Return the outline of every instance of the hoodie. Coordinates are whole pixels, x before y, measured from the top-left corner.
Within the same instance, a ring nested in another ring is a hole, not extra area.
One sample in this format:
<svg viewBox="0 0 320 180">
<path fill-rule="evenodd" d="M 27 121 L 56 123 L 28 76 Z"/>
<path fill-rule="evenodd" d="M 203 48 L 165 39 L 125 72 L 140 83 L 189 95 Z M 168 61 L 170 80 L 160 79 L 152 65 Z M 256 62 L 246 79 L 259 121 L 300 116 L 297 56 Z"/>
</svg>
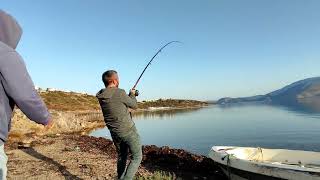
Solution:
<svg viewBox="0 0 320 180">
<path fill-rule="evenodd" d="M 131 118 L 128 108 L 132 108 L 133 109 L 137 108 L 137 101 L 135 96 L 133 95 L 128 96 L 125 91 L 125 90 L 117 88 L 106 88 L 99 91 L 96 96 L 98 98 L 103 114 L 105 122 L 107 126 L 111 133 L 116 133 L 118 136 L 123 137 L 130 133 L 130 130 L 134 127 L 134 123 Z"/>
<path fill-rule="evenodd" d="M 13 17 L 0 10 L 0 145 L 4 143 L 7 139 L 11 124 L 11 117 L 14 106 L 17 106 L 30 119 L 40 124 L 46 125 L 49 121 L 49 113 L 44 103 L 38 94 L 30 77 L 23 60 L 15 50 L 22 35 L 22 29 Z"/>
</svg>

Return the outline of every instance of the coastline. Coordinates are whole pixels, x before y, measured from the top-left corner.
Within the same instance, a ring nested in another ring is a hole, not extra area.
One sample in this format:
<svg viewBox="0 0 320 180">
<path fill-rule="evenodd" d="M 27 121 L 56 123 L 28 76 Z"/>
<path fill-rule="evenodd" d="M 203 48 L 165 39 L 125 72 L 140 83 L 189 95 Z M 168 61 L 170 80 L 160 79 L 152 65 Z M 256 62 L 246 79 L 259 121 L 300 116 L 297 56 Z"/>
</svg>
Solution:
<svg viewBox="0 0 320 180">
<path fill-rule="evenodd" d="M 135 113 L 144 112 L 150 112 L 161 111 L 165 111 L 182 110 L 190 110 L 204 108 L 209 106 L 211 106 L 207 104 L 205 105 L 197 105 L 193 106 L 179 107 L 150 107 L 146 109 L 138 109 L 134 111 Z"/>
<path fill-rule="evenodd" d="M 70 110 L 70 104 L 62 104 L 55 99 L 48 101 L 48 96 L 46 100 L 49 105 L 50 112 L 54 120 L 54 125 L 49 131 L 45 131 L 44 127 L 31 121 L 18 109 L 14 110 L 13 122 L 8 141 L 5 146 L 9 158 L 8 165 L 9 172 L 8 179 L 23 179 L 27 178 L 44 179 L 114 179 L 116 170 L 116 151 L 111 140 L 103 138 L 98 138 L 87 135 L 94 130 L 106 127 L 100 110 L 96 108 L 95 101 L 88 109 L 84 103 L 75 110 Z M 152 145 L 147 145 L 143 147 L 144 156 L 143 162 L 139 170 L 138 177 L 145 179 L 163 173 L 171 179 L 221 179 L 225 178 L 223 174 L 211 159 L 200 155 L 190 153 L 182 149 L 173 149 L 169 147 L 159 147 Z M 197 110 L 210 106 L 206 102 L 187 100 L 157 100 L 140 104 L 139 108 L 133 112 L 133 117 L 144 115 L 154 115 L 159 114 L 172 115 L 176 113 L 183 113 Z M 61 99 L 69 98 L 74 94 L 58 93 Z M 77 95 L 71 98 L 90 98 L 87 103 L 92 103 L 92 96 L 81 96 Z M 162 105 L 168 103 L 167 107 Z"/>
<path fill-rule="evenodd" d="M 8 179 L 29 179 L 27 178 L 39 179 L 114 179 L 116 171 L 116 151 L 112 141 L 104 138 L 98 138 L 86 135 L 72 134 L 62 134 L 60 135 L 53 135 L 34 138 L 34 140 L 28 143 L 16 142 L 8 142 L 5 146 L 6 151 L 9 158 L 8 165 Z M 172 175 L 170 179 L 225 179 L 224 175 L 216 164 L 210 159 L 204 156 L 193 154 L 181 149 L 174 149 L 167 147 L 159 147 L 152 145 L 147 145 L 143 147 L 143 161 L 139 169 L 137 176 L 139 178 L 146 179 L 152 177 L 159 172 Z"/>
<path fill-rule="evenodd" d="M 105 127 L 105 123 L 103 119 L 102 112 L 99 110 L 93 110 L 71 111 L 64 111 L 50 110 L 55 123 L 53 127 L 47 132 L 44 131 L 44 127 L 31 121 L 17 108 L 14 113 L 11 130 L 9 134 L 9 140 L 14 141 L 30 141 L 34 136 L 38 136 L 60 134 L 70 134 L 70 133 L 83 135 L 88 134 L 93 131 Z M 133 112 L 133 117 L 142 115 L 147 114 L 171 114 L 194 111 L 210 106 L 206 104 L 202 105 L 197 105 L 182 107 L 167 107 L 164 109 L 160 107 L 155 107 L 151 110 L 147 108 L 139 108 Z"/>
</svg>

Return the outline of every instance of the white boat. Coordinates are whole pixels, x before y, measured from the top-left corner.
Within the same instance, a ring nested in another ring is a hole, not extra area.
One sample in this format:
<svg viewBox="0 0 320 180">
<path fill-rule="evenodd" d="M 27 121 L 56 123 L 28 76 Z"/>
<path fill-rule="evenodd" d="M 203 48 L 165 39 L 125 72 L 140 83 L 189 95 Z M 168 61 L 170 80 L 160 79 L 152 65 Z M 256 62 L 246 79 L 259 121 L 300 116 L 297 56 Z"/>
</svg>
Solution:
<svg viewBox="0 0 320 180">
<path fill-rule="evenodd" d="M 229 179 L 234 180 L 245 180 L 247 179 L 254 180 L 287 179 L 292 180 L 320 180 L 320 152 L 303 151 L 279 149 L 270 149 L 246 147 L 217 146 L 216 146 L 214 146 L 209 153 L 209 157 L 215 161 L 222 169 Z"/>
</svg>

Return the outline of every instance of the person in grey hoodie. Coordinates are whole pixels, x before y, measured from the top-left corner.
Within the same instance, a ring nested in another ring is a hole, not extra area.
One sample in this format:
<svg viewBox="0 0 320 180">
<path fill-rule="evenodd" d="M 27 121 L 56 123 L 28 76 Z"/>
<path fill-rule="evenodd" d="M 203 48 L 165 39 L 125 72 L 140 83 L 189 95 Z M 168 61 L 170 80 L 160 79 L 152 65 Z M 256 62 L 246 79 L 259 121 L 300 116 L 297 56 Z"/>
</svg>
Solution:
<svg viewBox="0 0 320 180">
<path fill-rule="evenodd" d="M 119 84 L 119 78 L 117 72 L 113 70 L 110 70 L 103 73 L 102 78 L 106 88 L 102 89 L 97 93 L 97 97 L 99 101 L 103 114 L 105 122 L 110 132 L 115 146 L 117 151 L 118 155 L 117 169 L 118 179 L 131 180 L 133 179 L 135 174 L 137 171 L 142 160 L 142 148 L 140 138 L 134 123 L 132 120 L 130 113 L 130 108 L 133 109 L 137 108 L 137 101 L 135 95 L 136 94 L 135 90 L 131 90 L 129 96 L 126 94 L 125 90 L 118 88 Z M 126 166 L 128 155 L 128 150 L 130 150 L 132 155 L 132 159 L 127 168 Z"/>
<path fill-rule="evenodd" d="M 4 151 L 4 143 L 6 142 L 11 125 L 11 116 L 15 105 L 30 119 L 40 124 L 47 125 L 47 128 L 52 125 L 50 115 L 44 103 L 39 96 L 29 75 L 23 60 L 15 50 L 22 34 L 22 30 L 14 18 L 0 9 L 0 180 L 5 180 L 7 171 L 6 165 L 7 161 L 7 157 Z"/>
</svg>

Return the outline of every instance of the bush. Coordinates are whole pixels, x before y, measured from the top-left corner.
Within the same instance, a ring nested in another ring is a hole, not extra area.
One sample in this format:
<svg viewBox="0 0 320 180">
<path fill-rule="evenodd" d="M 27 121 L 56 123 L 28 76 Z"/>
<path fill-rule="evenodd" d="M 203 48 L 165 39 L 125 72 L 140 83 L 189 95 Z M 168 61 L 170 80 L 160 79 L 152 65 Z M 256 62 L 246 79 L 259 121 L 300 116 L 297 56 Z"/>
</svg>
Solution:
<svg viewBox="0 0 320 180">
<path fill-rule="evenodd" d="M 146 177 L 140 176 L 135 178 L 135 180 L 173 180 L 177 179 L 174 174 L 173 174 L 166 172 L 161 171 L 157 171 L 151 176 Z"/>
</svg>

